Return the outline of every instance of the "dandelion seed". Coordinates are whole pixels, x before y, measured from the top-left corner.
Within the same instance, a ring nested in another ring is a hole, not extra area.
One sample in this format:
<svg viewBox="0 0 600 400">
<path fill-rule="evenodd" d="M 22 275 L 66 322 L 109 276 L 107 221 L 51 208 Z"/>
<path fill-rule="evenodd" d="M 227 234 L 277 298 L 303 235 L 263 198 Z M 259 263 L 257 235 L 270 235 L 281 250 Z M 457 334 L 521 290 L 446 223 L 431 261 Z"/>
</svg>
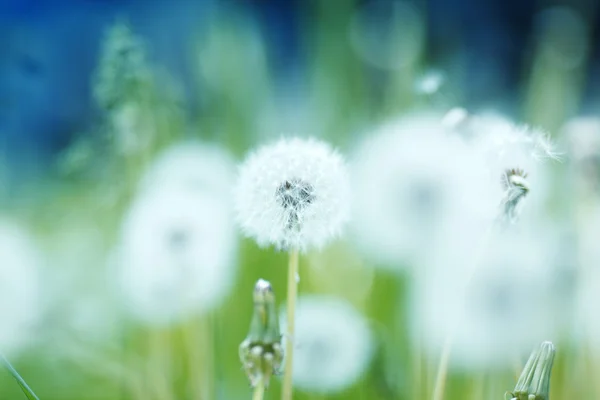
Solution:
<svg viewBox="0 0 600 400">
<path fill-rule="evenodd" d="M 294 384 L 297 388 L 310 392 L 333 393 L 341 391 L 352 385 L 367 369 L 372 357 L 374 349 L 373 338 L 367 322 L 351 305 L 341 299 L 327 296 L 309 295 L 299 297 L 296 313 L 295 351 L 293 372 Z M 283 312 L 281 316 L 282 326 L 285 326 L 286 316 Z"/>
<path fill-rule="evenodd" d="M 4 354 L 16 354 L 34 341 L 37 325 L 41 321 L 42 311 L 41 280 L 40 276 L 42 259 L 33 239 L 25 228 L 14 222 L 3 220 L 0 224 L 0 301 L 3 305 L 0 310 L 0 319 L 2 323 L 2 329 L 0 329 L 0 347 Z"/>
<path fill-rule="evenodd" d="M 141 193 L 133 204 L 126 217 L 122 228 L 118 259 L 117 272 L 119 285 L 130 312 L 139 319 L 151 324 L 167 324 L 178 321 L 190 315 L 203 313 L 217 306 L 227 295 L 233 283 L 234 273 L 235 239 L 233 221 L 226 198 L 219 193 L 178 189 L 171 187 L 163 187 Z"/>
<path fill-rule="evenodd" d="M 248 157 L 241 167 L 235 197 L 238 221 L 246 235 L 255 239 L 260 246 L 273 245 L 280 249 L 295 249 L 305 250 L 311 247 L 319 248 L 338 235 L 349 217 L 349 187 L 346 166 L 341 156 L 326 144 L 315 140 L 283 139 L 273 145 L 262 147 Z"/>
</svg>

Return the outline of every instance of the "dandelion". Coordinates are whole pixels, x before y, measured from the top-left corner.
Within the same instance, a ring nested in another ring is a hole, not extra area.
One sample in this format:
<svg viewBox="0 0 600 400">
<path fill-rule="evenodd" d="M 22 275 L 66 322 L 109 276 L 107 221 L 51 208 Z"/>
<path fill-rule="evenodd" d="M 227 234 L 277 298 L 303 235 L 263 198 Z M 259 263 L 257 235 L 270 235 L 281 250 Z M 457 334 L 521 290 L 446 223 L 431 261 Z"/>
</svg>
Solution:
<svg viewBox="0 0 600 400">
<path fill-rule="evenodd" d="M 465 281 L 465 271 L 461 266 L 444 263 L 446 258 L 444 253 L 438 254 L 439 259 L 434 270 L 425 278 L 417 282 L 415 290 L 415 326 L 421 326 L 414 333 L 425 340 L 425 345 L 433 354 L 437 354 L 440 345 L 451 336 L 452 340 L 452 364 L 460 369 L 479 370 L 508 367 L 522 353 L 528 351 L 533 344 L 547 337 L 557 337 L 568 320 L 568 311 L 573 292 L 573 271 L 570 264 L 564 262 L 561 236 L 551 229 L 541 228 L 522 230 L 511 229 L 495 232 L 491 236 L 490 245 L 482 254 L 478 268 L 469 282 Z"/>
<path fill-rule="evenodd" d="M 273 245 L 281 250 L 297 249 L 304 251 L 311 247 L 321 248 L 329 241 L 338 235 L 349 217 L 349 188 L 347 171 L 343 158 L 327 144 L 316 140 L 284 139 L 272 145 L 263 147 L 250 155 L 241 167 L 235 197 L 238 220 L 245 234 L 253 238 L 261 246 Z"/>
<path fill-rule="evenodd" d="M 350 210 L 349 178 L 346 165 L 342 157 L 327 144 L 313 139 L 304 140 L 295 138 L 281 140 L 271 145 L 260 148 L 248 157 L 241 167 L 235 194 L 235 198 L 238 222 L 246 235 L 252 237 L 260 246 L 273 245 L 277 248 L 289 250 L 287 303 L 289 319 L 287 327 L 286 360 L 283 390 L 283 399 L 291 399 L 292 385 L 294 322 L 294 314 L 298 280 L 298 253 L 312 247 L 320 248 L 339 234 L 349 218 Z"/>
<path fill-rule="evenodd" d="M 294 361 L 294 384 L 300 389 L 313 392 L 328 393 L 335 393 L 344 390 L 356 382 L 368 367 L 374 352 L 373 337 L 368 324 L 364 317 L 348 303 L 340 298 L 318 295 L 306 295 L 299 298 L 296 319 L 296 345 Z M 281 314 L 282 325 L 286 324 L 286 313 Z"/>
<path fill-rule="evenodd" d="M 235 240 L 233 221 L 227 201 L 222 195 L 208 191 L 193 191 L 172 187 L 159 188 L 142 192 L 132 205 L 123 223 L 118 258 L 118 278 L 123 297 L 133 315 L 150 324 L 167 324 L 181 320 L 191 315 L 205 312 L 214 308 L 226 297 L 233 283 L 235 272 L 234 266 Z"/>
<path fill-rule="evenodd" d="M 8 355 L 17 353 L 33 342 L 36 325 L 40 322 L 42 311 L 41 282 L 40 278 L 41 266 L 41 256 L 35 242 L 25 228 L 14 222 L 3 220 L 0 223 L 0 301 L 3 306 L 0 309 L 0 319 L 3 325 L 0 331 L 0 352 Z"/>
<path fill-rule="evenodd" d="M 497 205 L 496 199 L 500 191 L 489 180 L 484 160 L 461 138 L 445 129 L 438 118 L 426 115 L 409 117 L 385 125 L 360 145 L 353 161 L 353 234 L 360 248 L 371 257 L 388 265 L 396 266 L 402 263 L 415 265 L 430 253 L 430 249 L 442 246 L 449 240 L 447 235 L 456 236 L 451 227 L 477 227 L 473 232 L 475 238 L 481 235 L 479 228 L 486 227 L 494 218 Z M 474 243 L 474 238 L 462 237 L 465 242 Z"/>
</svg>

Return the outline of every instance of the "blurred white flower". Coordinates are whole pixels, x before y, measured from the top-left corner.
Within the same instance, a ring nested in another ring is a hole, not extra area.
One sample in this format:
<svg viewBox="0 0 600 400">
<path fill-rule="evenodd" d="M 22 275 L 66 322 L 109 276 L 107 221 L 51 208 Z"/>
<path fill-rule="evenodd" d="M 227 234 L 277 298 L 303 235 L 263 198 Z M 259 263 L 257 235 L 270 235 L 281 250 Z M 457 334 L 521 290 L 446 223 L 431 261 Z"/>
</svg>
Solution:
<svg viewBox="0 0 600 400">
<path fill-rule="evenodd" d="M 142 190 L 162 186 L 177 187 L 185 189 L 200 190 L 216 190 L 224 193 L 230 191 L 231 183 L 235 175 L 235 164 L 230 154 L 218 146 L 197 141 L 185 141 L 174 145 L 164 151 L 152 164 L 142 180 Z"/>
<path fill-rule="evenodd" d="M 118 268 L 117 275 L 122 293 L 132 313 L 140 319 L 149 323 L 166 324 L 180 320 L 190 315 L 205 312 L 217 306 L 227 295 L 234 282 L 236 243 L 233 221 L 228 199 L 221 194 L 208 191 L 193 191 L 175 187 L 163 186 L 143 192 L 133 204 L 123 224 L 117 264 Z"/>
<path fill-rule="evenodd" d="M 367 369 L 371 360 L 374 350 L 373 337 L 366 319 L 347 302 L 337 297 L 314 295 L 307 295 L 299 297 L 296 311 L 295 329 L 294 341 L 295 345 L 293 365 L 293 380 L 295 387 L 308 391 L 326 393 L 340 392 L 356 382 Z M 282 310 L 281 317 L 282 331 L 286 331 L 286 315 Z"/>
<path fill-rule="evenodd" d="M 0 332 L 0 352 L 11 354 L 15 353 L 27 346 L 35 339 L 36 326 L 40 321 L 43 310 L 41 291 L 41 280 L 40 276 L 42 259 L 34 240 L 23 226 L 2 219 L 0 223 L 0 305 L 0 318 L 2 325 Z"/>
<path fill-rule="evenodd" d="M 339 234 L 343 226 L 349 218 L 350 205 L 349 182 L 346 164 L 341 156 L 327 144 L 313 139 L 305 140 L 293 138 L 281 140 L 271 145 L 262 147 L 250 155 L 241 166 L 235 194 L 235 199 L 238 222 L 246 235 L 255 239 L 260 246 L 274 245 L 281 249 L 297 248 L 303 251 L 310 247 L 320 248 Z"/>
<path fill-rule="evenodd" d="M 573 295 L 574 273 L 573 267 L 565 258 L 568 254 L 564 251 L 562 238 L 552 229 L 531 228 L 526 230 L 516 230 L 517 225 L 507 229 L 496 231 L 492 234 L 488 247 L 483 251 L 473 275 L 468 269 L 444 265 L 445 253 L 437 254 L 437 264 L 428 275 L 417 281 L 413 290 L 413 334 L 423 341 L 431 357 L 438 357 L 445 340 L 450 337 L 452 341 L 452 363 L 458 368 L 475 370 L 511 367 L 515 361 L 530 351 L 532 346 L 543 340 L 558 340 L 564 332 Z"/>
<path fill-rule="evenodd" d="M 438 118 L 431 116 L 412 116 L 383 126 L 370 137 L 359 147 L 353 163 L 353 197 L 354 203 L 353 228 L 358 244 L 376 260 L 396 266 L 404 262 L 414 262 L 448 240 L 448 236 L 458 236 L 465 241 L 472 243 L 473 235 L 480 236 L 481 230 L 490 223 L 495 216 L 501 192 L 489 179 L 483 159 L 459 137 L 446 130 Z"/>
</svg>

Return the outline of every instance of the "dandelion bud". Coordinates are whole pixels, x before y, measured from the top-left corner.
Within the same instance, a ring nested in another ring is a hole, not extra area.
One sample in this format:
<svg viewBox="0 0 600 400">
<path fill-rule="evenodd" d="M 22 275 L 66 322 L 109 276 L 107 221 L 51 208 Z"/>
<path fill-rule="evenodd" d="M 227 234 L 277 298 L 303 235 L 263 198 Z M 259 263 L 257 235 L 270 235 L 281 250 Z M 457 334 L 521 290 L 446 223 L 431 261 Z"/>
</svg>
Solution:
<svg viewBox="0 0 600 400">
<path fill-rule="evenodd" d="M 555 347 L 551 342 L 547 341 L 541 344 L 539 348 L 533 351 L 514 389 L 514 393 L 510 393 L 512 400 L 549 400 L 550 377 L 555 354 Z"/>
<path fill-rule="evenodd" d="M 275 297 L 270 283 L 260 278 L 255 286 L 253 295 L 254 303 L 254 310 L 249 332 L 246 338 L 241 344 L 239 348 L 240 359 L 253 387 L 262 380 L 267 388 L 271 375 L 279 373 L 283 357 L 278 317 L 275 302 Z"/>
</svg>

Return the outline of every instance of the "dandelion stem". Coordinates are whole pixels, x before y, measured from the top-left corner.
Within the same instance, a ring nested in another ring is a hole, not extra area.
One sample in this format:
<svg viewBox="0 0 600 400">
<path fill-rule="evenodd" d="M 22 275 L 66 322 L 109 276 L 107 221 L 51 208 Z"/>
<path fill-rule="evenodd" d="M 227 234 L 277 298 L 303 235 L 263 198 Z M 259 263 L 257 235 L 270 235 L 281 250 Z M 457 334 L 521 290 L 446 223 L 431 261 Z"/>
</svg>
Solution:
<svg viewBox="0 0 600 400">
<path fill-rule="evenodd" d="M 453 335 L 456 328 L 461 322 L 463 309 L 460 309 L 454 326 L 446 337 L 438 365 L 435 384 L 433 394 L 433 400 L 442 400 L 444 393 L 447 374 L 453 341 Z M 476 274 L 481 262 L 483 255 L 487 249 L 494 227 L 493 225 L 487 229 L 478 246 L 474 254 L 473 261 L 467 273 L 462 290 L 462 295 L 466 294 L 473 279 Z"/>
<path fill-rule="evenodd" d="M 295 322 L 295 309 L 297 293 L 297 280 L 298 270 L 299 254 L 297 249 L 292 249 L 289 254 L 288 277 L 287 304 L 287 335 L 285 355 L 285 361 L 284 378 L 282 392 L 282 400 L 292 400 L 292 375 L 294 334 Z"/>
<path fill-rule="evenodd" d="M 264 388 L 264 381 L 261 377 L 256 384 L 254 388 L 253 396 L 253 400 L 263 400 L 265 386 Z"/>
<path fill-rule="evenodd" d="M 452 337 L 446 338 L 438 366 L 437 371 L 436 379 L 433 394 L 433 400 L 442 400 L 444 395 L 445 385 L 447 375 L 450 356 L 452 344 Z"/>
</svg>

